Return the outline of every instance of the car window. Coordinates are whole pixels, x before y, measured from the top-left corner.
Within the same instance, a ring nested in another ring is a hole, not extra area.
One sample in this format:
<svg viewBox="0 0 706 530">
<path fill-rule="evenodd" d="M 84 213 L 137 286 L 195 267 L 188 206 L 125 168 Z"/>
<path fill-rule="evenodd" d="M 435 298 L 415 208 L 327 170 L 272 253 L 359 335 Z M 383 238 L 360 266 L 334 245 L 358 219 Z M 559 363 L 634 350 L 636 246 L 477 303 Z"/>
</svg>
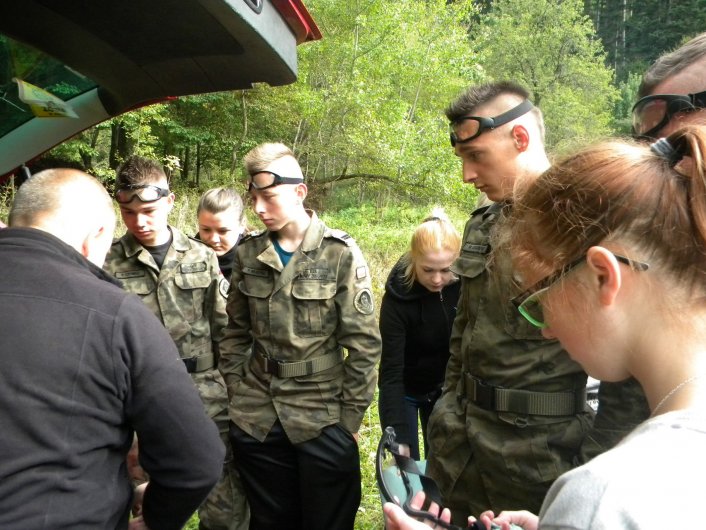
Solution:
<svg viewBox="0 0 706 530">
<path fill-rule="evenodd" d="M 75 97 L 96 87 L 96 83 L 49 56 L 24 44 L 18 42 L 0 33 L 0 137 L 32 119 L 34 115 L 28 105 L 20 100 L 17 80 L 24 81 L 40 88 L 65 101 Z"/>
</svg>

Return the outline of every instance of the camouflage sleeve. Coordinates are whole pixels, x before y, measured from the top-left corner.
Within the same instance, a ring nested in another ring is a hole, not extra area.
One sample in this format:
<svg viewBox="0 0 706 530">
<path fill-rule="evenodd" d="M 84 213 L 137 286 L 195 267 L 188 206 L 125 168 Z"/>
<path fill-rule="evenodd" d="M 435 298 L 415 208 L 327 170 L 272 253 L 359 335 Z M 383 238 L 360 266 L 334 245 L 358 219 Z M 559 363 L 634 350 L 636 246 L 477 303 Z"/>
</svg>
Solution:
<svg viewBox="0 0 706 530">
<path fill-rule="evenodd" d="M 462 284 L 459 299 L 457 305 L 457 313 L 452 326 L 449 345 L 450 354 L 446 370 L 443 388 L 443 392 L 455 392 L 458 381 L 460 379 L 462 370 L 462 353 L 461 349 L 463 332 L 465 328 L 467 319 L 464 300 L 464 290 Z"/>
<path fill-rule="evenodd" d="M 211 281 L 204 299 L 204 314 L 208 316 L 214 353 L 218 356 L 218 346 L 228 319 L 226 312 L 226 299 L 228 286 L 228 282 L 221 273 L 216 254 L 212 250 L 209 254 L 209 271 L 211 275 Z"/>
<path fill-rule="evenodd" d="M 381 354 L 381 342 L 378 327 L 375 319 L 373 299 L 369 269 L 359 248 L 353 243 L 347 246 L 341 258 L 336 298 L 339 323 L 337 330 L 337 343 L 348 351 L 344 364 L 344 379 L 342 388 L 341 423 L 349 432 L 354 433 L 358 431 L 364 415 L 373 398 L 377 377 L 376 367 Z"/>
<path fill-rule="evenodd" d="M 243 276 L 240 256 L 236 252 L 230 283 L 226 308 L 228 321 L 219 344 L 220 357 L 218 367 L 225 380 L 227 386 L 230 386 L 229 379 L 240 379 L 244 374 L 244 366 L 249 358 L 252 344 L 250 314 L 247 298 L 240 293 L 238 286 Z"/>
<path fill-rule="evenodd" d="M 599 405 L 592 429 L 587 433 L 581 445 L 578 464 L 584 464 L 596 456 L 612 448 L 639 424 L 646 420 L 651 413 L 643 390 L 637 380 L 632 378 L 619 382 L 601 382 L 598 393 Z"/>
</svg>

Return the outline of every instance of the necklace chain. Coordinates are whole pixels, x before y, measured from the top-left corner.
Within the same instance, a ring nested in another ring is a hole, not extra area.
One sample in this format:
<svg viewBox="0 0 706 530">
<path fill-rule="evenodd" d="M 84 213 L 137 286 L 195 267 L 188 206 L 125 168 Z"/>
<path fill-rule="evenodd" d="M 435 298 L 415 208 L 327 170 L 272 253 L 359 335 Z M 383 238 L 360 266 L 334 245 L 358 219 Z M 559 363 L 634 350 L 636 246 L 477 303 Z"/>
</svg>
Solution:
<svg viewBox="0 0 706 530">
<path fill-rule="evenodd" d="M 667 400 L 684 387 L 688 384 L 702 376 L 700 374 L 689 377 L 680 383 L 667 393 L 661 400 L 653 410 L 651 416 L 654 417 Z"/>
</svg>

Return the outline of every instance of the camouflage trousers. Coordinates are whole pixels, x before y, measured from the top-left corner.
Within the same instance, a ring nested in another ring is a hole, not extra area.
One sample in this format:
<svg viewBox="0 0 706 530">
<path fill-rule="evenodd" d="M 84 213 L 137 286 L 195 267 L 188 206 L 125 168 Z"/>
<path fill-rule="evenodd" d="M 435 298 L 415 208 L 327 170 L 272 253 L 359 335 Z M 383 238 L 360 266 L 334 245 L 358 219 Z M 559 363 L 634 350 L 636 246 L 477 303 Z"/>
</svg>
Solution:
<svg viewBox="0 0 706 530">
<path fill-rule="evenodd" d="M 234 465 L 232 449 L 228 437 L 229 419 L 227 410 L 228 402 L 224 381 L 216 369 L 191 375 L 197 387 L 207 413 L 216 423 L 222 440 L 226 448 L 226 454 L 221 478 L 198 510 L 199 530 L 247 530 L 249 526 L 249 509 L 239 474 Z"/>
<path fill-rule="evenodd" d="M 427 472 L 437 483 L 442 495 L 442 503 L 452 511 L 452 518 L 455 524 L 465 526 L 468 515 L 477 515 L 488 509 L 495 511 L 525 509 L 538 513 L 547 490 L 558 476 L 575 466 L 582 441 L 592 422 L 592 414 L 588 412 L 569 416 L 531 416 L 485 410 L 465 401 L 458 403 L 454 393 L 448 392 L 437 403 L 428 424 L 430 453 L 428 457 Z"/>
</svg>

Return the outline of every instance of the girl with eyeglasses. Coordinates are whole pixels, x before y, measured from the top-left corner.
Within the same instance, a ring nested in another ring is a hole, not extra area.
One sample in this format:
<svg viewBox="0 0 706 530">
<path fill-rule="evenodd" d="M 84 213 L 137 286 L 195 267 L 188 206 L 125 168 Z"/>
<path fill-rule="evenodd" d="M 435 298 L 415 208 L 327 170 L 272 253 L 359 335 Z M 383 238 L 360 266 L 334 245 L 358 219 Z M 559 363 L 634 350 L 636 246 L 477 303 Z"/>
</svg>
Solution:
<svg viewBox="0 0 706 530">
<path fill-rule="evenodd" d="M 704 493 L 706 430 L 706 160 L 706 129 L 691 126 L 651 145 L 615 140 L 582 150 L 552 167 L 526 189 L 518 191 L 513 212 L 511 242 L 513 260 L 528 291 L 517 301 L 525 316 L 549 338 L 556 338 L 590 375 L 604 381 L 619 381 L 634 375 L 644 389 L 653 414 L 616 447 L 558 478 L 549 491 L 538 516 L 525 511 L 481 514 L 481 521 L 487 529 L 493 522 L 506 530 L 511 522 L 527 530 L 565 528 L 579 529 L 660 528 L 668 524 L 700 526 Z M 423 525 L 405 515 L 400 508 L 391 504 L 385 505 L 391 528 L 408 529 Z M 446 509 L 440 517 L 448 521 Z"/>
</svg>

